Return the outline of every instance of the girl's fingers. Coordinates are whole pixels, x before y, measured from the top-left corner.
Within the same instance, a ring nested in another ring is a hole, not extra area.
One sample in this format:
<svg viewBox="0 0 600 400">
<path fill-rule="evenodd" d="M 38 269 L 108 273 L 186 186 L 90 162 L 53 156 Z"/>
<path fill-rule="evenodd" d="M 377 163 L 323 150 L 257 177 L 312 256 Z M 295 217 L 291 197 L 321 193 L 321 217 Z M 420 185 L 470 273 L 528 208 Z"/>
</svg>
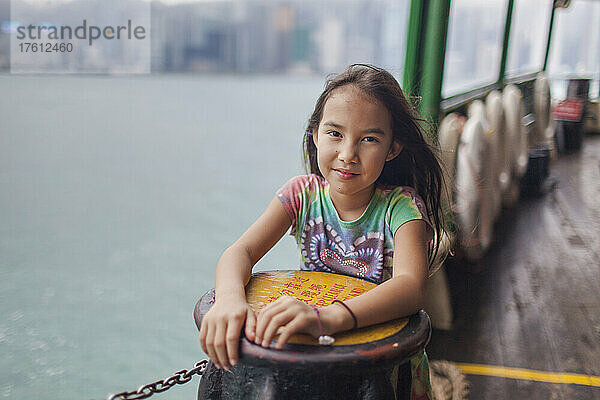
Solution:
<svg viewBox="0 0 600 400">
<path fill-rule="evenodd" d="M 226 353 L 228 364 L 227 369 L 237 364 L 238 356 L 238 350 L 239 344 L 240 334 L 244 320 L 242 319 L 234 319 L 230 320 L 226 330 L 225 340 L 226 348 Z"/>
<path fill-rule="evenodd" d="M 274 302 L 264 307 L 259 313 L 257 318 L 254 343 L 261 345 L 263 341 L 264 335 L 265 330 L 270 321 L 273 316 L 283 311 L 285 311 L 285 307 L 282 303 L 281 298 Z"/>
<path fill-rule="evenodd" d="M 206 349 L 205 352 L 208 356 L 213 362 L 217 368 L 221 368 L 218 358 L 217 358 L 214 346 L 215 331 L 214 327 L 212 323 L 207 323 L 206 332 L 206 337 L 205 341 L 206 345 Z"/>
<path fill-rule="evenodd" d="M 289 322 L 294 318 L 294 314 L 289 312 L 283 312 L 273 316 L 270 320 L 264 332 L 263 339 L 261 345 L 264 347 L 268 347 L 279 328 L 285 325 Z"/>
<path fill-rule="evenodd" d="M 250 309 L 248 309 L 245 325 L 245 334 L 248 340 L 252 341 L 255 339 L 256 331 L 256 316 L 254 312 Z"/>
<path fill-rule="evenodd" d="M 285 326 L 282 330 L 279 336 L 276 346 L 277 349 L 281 349 L 293 334 L 299 332 L 303 328 L 307 321 L 300 318 L 296 317 Z"/>
<path fill-rule="evenodd" d="M 226 330 L 226 323 L 218 323 L 215 330 L 214 345 L 214 349 L 216 357 L 218 361 L 218 366 L 226 369 L 230 369 L 229 360 L 227 354 L 226 342 L 225 338 Z"/>
</svg>

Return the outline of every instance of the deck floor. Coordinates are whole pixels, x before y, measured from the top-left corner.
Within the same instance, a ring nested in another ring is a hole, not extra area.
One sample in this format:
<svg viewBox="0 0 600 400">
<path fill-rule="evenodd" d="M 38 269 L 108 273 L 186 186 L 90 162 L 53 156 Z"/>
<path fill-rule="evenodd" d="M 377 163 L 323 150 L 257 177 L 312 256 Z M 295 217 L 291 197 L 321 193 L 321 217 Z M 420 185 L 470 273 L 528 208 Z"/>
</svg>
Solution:
<svg viewBox="0 0 600 400">
<path fill-rule="evenodd" d="M 583 150 L 577 154 L 563 155 L 553 162 L 547 189 L 542 196 L 522 198 L 516 208 L 504 211 L 495 228 L 495 242 L 480 266 L 467 265 L 455 259 L 448 262 L 447 269 L 455 318 L 453 331 L 434 330 L 427 351 L 430 359 L 532 369 L 553 372 L 564 372 L 600 376 L 600 136 L 586 136 Z M 487 376 L 467 375 L 471 388 L 470 399 L 600 399 L 600 387 L 571 384 L 546 383 Z"/>
</svg>

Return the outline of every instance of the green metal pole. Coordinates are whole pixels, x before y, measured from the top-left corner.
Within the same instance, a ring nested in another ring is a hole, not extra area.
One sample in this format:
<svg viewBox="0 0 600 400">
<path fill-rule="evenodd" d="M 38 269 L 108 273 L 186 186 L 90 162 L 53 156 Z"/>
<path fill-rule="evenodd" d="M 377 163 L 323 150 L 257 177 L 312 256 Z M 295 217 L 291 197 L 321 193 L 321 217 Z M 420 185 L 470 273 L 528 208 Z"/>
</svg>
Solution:
<svg viewBox="0 0 600 400">
<path fill-rule="evenodd" d="M 431 0 L 427 12 L 427 20 L 425 36 L 425 44 L 423 58 L 423 67 L 422 88 L 421 92 L 422 100 L 420 110 L 424 117 L 437 124 L 439 118 L 441 95 L 445 56 L 449 14 L 450 8 L 450 0 Z"/>
<path fill-rule="evenodd" d="M 423 41 L 423 12 L 425 8 L 423 0 L 412 0 L 410 7 L 406 39 L 406 51 L 404 67 L 403 84 L 403 88 L 404 92 L 410 95 L 416 95 L 419 89 L 418 87 L 421 75 L 422 47 Z"/>
<path fill-rule="evenodd" d="M 507 60 L 509 41 L 512 19 L 512 16 L 514 4 L 514 0 L 508 0 L 507 10 L 504 33 L 502 53 L 500 62 L 500 66 L 498 80 L 498 84 L 503 85 L 504 83 Z"/>
<path fill-rule="evenodd" d="M 553 29 L 554 20 L 555 16 L 555 12 L 556 10 L 554 6 L 554 1 L 552 1 L 552 8 L 550 21 L 548 33 L 546 50 L 545 55 L 544 62 L 542 70 L 546 72 L 549 55 L 550 48 Z"/>
</svg>

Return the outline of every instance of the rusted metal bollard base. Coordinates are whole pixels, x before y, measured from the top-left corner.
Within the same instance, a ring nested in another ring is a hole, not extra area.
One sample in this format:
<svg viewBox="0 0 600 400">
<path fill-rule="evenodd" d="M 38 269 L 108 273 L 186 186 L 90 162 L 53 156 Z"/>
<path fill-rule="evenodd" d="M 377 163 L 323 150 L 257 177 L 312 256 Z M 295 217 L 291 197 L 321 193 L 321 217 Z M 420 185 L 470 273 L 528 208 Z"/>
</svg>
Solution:
<svg viewBox="0 0 600 400">
<path fill-rule="evenodd" d="M 310 374 L 301 374 L 294 370 L 276 371 L 266 368 L 239 364 L 233 368 L 231 372 L 217 369 L 211 362 L 201 380 L 198 391 L 198 400 L 232 400 L 237 399 L 292 400 L 324 400 L 341 399 L 372 400 L 395 399 L 394 388 L 391 381 L 391 370 L 386 371 L 382 370 L 375 371 L 371 374 L 320 374 L 316 371 Z M 405 380 L 410 381 L 410 363 L 399 366 L 397 388 L 411 388 Z M 410 399 L 410 393 L 397 393 L 398 399 Z"/>
</svg>

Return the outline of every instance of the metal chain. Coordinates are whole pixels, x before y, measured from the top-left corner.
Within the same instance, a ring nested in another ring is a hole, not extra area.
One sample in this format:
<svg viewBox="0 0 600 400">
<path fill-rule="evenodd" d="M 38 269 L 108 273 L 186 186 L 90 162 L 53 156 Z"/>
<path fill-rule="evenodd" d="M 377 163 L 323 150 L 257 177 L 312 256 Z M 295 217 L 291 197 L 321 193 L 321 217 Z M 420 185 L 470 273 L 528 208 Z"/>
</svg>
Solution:
<svg viewBox="0 0 600 400">
<path fill-rule="evenodd" d="M 168 390 L 176 384 L 184 384 L 190 381 L 195 374 L 202 376 L 208 366 L 208 360 L 201 360 L 203 361 L 196 362 L 191 370 L 181 370 L 176 372 L 171 376 L 163 380 L 159 380 L 149 384 L 141 386 L 137 390 L 126 392 L 128 391 L 110 395 L 106 400 L 131 400 L 144 399 L 149 397 L 156 393 L 159 393 Z"/>
</svg>

